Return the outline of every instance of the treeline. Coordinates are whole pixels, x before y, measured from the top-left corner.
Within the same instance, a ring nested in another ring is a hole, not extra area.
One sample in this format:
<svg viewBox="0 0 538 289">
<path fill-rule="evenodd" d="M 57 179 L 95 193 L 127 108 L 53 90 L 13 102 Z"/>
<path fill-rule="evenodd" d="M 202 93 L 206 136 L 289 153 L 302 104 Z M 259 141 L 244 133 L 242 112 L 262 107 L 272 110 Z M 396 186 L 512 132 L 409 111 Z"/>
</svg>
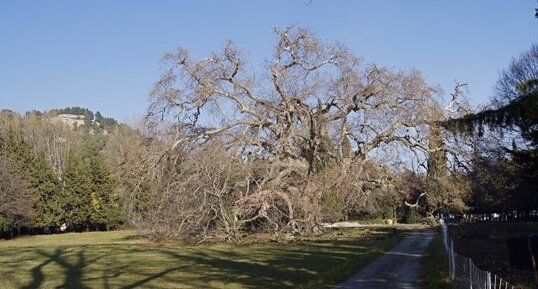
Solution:
<svg viewBox="0 0 538 289">
<path fill-rule="evenodd" d="M 104 117 L 98 110 L 95 114 L 87 108 L 77 107 L 68 107 L 61 109 L 53 109 L 45 113 L 50 116 L 64 114 L 70 114 L 74 115 L 83 116 L 85 124 L 81 128 L 99 128 L 109 130 L 119 125 L 117 121 L 113 118 L 109 117 Z M 42 115 L 42 113 L 38 111 L 29 112 L 39 115 Z"/>
<path fill-rule="evenodd" d="M 125 223 L 118 178 L 113 172 L 119 167 L 122 161 L 121 144 L 139 136 L 135 131 L 124 125 L 109 126 L 110 132 L 106 135 L 98 132 L 90 134 L 85 131 L 75 131 L 65 124 L 52 121 L 52 117 L 58 113 L 67 113 L 89 115 L 90 110 L 68 109 L 44 113 L 30 112 L 23 116 L 6 110 L 0 112 L 0 236 L 11 237 L 20 234 L 55 232 L 63 225 L 70 231 L 95 230 L 106 230 L 116 228 Z M 98 114 L 96 120 L 106 119 Z"/>
</svg>

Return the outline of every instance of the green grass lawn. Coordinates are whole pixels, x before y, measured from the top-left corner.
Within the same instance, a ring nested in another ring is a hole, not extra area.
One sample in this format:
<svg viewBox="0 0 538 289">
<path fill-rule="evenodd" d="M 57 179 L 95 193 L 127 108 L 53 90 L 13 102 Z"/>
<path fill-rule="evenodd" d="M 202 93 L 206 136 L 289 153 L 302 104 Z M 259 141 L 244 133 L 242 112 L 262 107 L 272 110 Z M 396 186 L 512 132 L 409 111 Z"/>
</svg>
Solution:
<svg viewBox="0 0 538 289">
<path fill-rule="evenodd" d="M 57 288 L 217 288 L 325 288 L 342 280 L 395 245 L 404 229 L 400 228 L 378 227 L 354 229 L 335 229 L 319 238 L 287 244 L 260 244 L 242 245 L 220 244 L 183 245 L 177 244 L 157 244 L 138 238 L 130 231 L 75 233 L 27 237 L 6 241 L 0 241 L 0 288 L 18 289 Z"/>
<path fill-rule="evenodd" d="M 419 288 L 426 289 L 449 289 L 453 288 L 449 281 L 449 277 L 448 258 L 443 246 L 442 236 L 440 231 L 437 232 L 429 246 L 422 261 L 421 272 L 418 281 Z"/>
</svg>

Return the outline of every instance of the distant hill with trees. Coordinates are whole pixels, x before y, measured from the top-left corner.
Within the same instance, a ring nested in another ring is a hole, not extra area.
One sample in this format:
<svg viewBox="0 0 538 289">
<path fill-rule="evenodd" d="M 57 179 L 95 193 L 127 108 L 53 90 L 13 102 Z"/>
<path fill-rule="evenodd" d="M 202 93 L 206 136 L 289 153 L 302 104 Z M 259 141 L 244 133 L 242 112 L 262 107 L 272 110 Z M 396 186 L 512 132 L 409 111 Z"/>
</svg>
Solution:
<svg viewBox="0 0 538 289">
<path fill-rule="evenodd" d="M 119 184 L 121 180 L 116 173 L 124 160 L 125 146 L 143 139 L 140 133 L 125 124 L 118 123 L 115 119 L 103 116 L 98 112 L 94 113 L 86 108 L 69 107 L 62 109 L 54 109 L 46 112 L 30 111 L 22 115 L 8 110 L 0 110 L 0 235 L 8 237 L 23 233 L 40 233 L 57 231 L 63 223 L 71 230 L 100 230 L 116 228 L 125 223 Z M 79 125 L 71 126 L 57 117 L 68 114 L 75 119 L 80 119 Z"/>
</svg>

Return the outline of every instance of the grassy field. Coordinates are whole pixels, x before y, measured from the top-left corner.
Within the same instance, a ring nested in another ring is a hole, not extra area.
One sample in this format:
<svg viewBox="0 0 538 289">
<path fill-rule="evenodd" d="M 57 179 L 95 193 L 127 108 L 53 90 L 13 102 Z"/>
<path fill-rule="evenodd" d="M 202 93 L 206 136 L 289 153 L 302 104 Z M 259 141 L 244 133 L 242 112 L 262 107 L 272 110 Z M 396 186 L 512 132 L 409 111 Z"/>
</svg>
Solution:
<svg viewBox="0 0 538 289">
<path fill-rule="evenodd" d="M 418 281 L 419 288 L 426 289 L 451 289 L 452 287 L 449 282 L 448 273 L 448 259 L 444 250 L 441 232 L 438 231 L 429 246 L 422 261 L 421 272 Z"/>
<path fill-rule="evenodd" d="M 514 270 L 509 267 L 506 239 L 512 236 L 520 234 L 534 233 L 538 232 L 538 223 L 510 223 L 498 222 L 496 223 L 480 223 L 451 225 L 450 229 L 455 238 L 456 251 L 472 259 L 479 268 L 491 271 L 521 289 L 532 288 L 534 281 L 532 271 L 528 270 Z"/>
<path fill-rule="evenodd" d="M 401 236 L 402 228 L 377 227 L 379 228 L 335 229 L 318 239 L 301 241 L 293 244 L 254 244 L 250 245 L 206 244 L 194 246 L 174 244 L 157 244 L 137 238 L 132 231 L 78 233 L 27 237 L 0 242 L 0 288 L 18 289 L 57 288 L 120 288 L 124 289 L 133 288 L 325 288 L 342 280 L 393 246 Z"/>
</svg>

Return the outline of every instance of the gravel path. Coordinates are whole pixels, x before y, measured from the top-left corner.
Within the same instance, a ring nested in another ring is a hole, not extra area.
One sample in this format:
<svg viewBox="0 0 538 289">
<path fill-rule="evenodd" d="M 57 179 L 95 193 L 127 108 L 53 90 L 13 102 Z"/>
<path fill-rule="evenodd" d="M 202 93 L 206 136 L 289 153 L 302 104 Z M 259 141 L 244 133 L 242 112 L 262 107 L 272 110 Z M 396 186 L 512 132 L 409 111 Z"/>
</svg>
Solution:
<svg viewBox="0 0 538 289">
<path fill-rule="evenodd" d="M 334 289 L 412 289 L 416 288 L 415 283 L 420 271 L 420 260 L 425 250 L 431 241 L 434 233 L 431 229 L 414 230 L 391 250 L 365 267 L 346 281 L 335 286 Z"/>
</svg>

